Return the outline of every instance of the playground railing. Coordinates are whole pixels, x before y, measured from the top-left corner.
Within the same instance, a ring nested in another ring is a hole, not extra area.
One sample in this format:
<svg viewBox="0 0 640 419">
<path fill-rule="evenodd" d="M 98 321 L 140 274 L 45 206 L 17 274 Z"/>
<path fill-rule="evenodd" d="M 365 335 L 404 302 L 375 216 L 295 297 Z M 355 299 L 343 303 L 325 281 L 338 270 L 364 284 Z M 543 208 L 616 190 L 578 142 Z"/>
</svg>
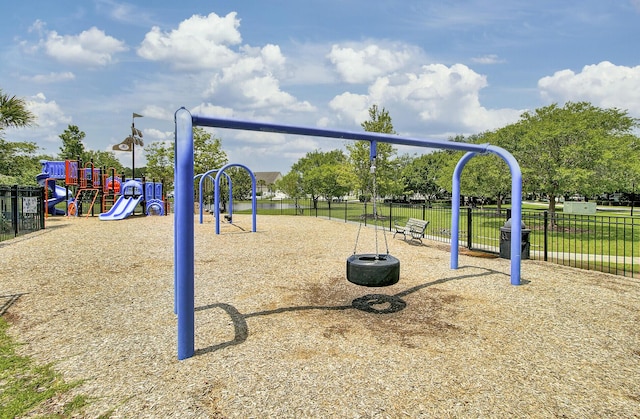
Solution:
<svg viewBox="0 0 640 419">
<path fill-rule="evenodd" d="M 0 185 L 0 241 L 11 239 L 21 235 L 40 230 L 44 228 L 44 188 L 40 187 L 22 186 L 16 185 L 10 186 Z"/>
</svg>

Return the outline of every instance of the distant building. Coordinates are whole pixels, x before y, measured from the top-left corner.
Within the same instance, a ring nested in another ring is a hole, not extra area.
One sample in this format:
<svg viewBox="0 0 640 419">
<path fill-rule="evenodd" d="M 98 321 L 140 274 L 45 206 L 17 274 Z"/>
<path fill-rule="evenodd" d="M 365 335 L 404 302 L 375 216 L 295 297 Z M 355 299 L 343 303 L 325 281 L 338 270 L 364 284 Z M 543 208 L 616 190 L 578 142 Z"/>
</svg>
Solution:
<svg viewBox="0 0 640 419">
<path fill-rule="evenodd" d="M 274 185 L 279 180 L 283 178 L 280 172 L 253 172 L 256 179 L 256 191 L 258 196 L 269 197 L 276 193 Z"/>
</svg>

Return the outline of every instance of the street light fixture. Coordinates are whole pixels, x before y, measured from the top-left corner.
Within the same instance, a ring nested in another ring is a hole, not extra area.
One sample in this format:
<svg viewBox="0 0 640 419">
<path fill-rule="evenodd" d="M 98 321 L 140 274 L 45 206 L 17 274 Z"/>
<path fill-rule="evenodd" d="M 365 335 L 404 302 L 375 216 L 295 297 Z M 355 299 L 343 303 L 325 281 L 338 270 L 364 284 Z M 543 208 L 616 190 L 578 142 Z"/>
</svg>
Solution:
<svg viewBox="0 0 640 419">
<path fill-rule="evenodd" d="M 143 117 L 143 115 L 138 114 L 134 112 L 132 117 L 132 121 L 131 130 L 132 131 L 131 138 L 132 160 L 132 179 L 135 179 L 135 145 L 143 146 L 143 141 L 142 139 L 143 135 L 141 131 L 135 128 L 135 117 Z"/>
<path fill-rule="evenodd" d="M 127 137 L 120 143 L 113 146 L 112 149 L 115 151 L 127 151 L 131 150 L 132 154 L 132 179 L 135 179 L 135 145 L 143 146 L 144 144 L 142 139 L 143 133 L 139 130 L 135 128 L 135 118 L 143 117 L 144 116 L 133 112 L 131 130 L 131 134 Z"/>
</svg>

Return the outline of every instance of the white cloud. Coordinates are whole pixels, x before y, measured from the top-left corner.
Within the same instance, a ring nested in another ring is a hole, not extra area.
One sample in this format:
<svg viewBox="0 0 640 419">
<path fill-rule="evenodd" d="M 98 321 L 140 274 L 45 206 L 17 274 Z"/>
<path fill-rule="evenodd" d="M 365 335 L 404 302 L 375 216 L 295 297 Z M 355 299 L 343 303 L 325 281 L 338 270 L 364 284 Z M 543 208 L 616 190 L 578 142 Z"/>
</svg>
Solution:
<svg viewBox="0 0 640 419">
<path fill-rule="evenodd" d="M 226 98 L 234 103 L 234 108 L 255 110 L 260 109 L 269 114 L 277 113 L 283 110 L 297 112 L 312 112 L 316 108 L 307 101 L 299 101 L 291 94 L 282 90 L 277 75 L 284 73 L 286 60 L 278 46 L 269 44 L 261 48 L 244 47 L 240 50 L 243 55 L 237 55 L 237 60 L 212 77 L 204 94 L 206 98 L 217 96 Z"/>
<path fill-rule="evenodd" d="M 153 105 L 148 105 L 141 110 L 141 114 L 145 117 L 153 118 L 156 119 L 169 121 L 173 121 L 175 110 L 173 112 L 165 108 L 159 106 Z"/>
<path fill-rule="evenodd" d="M 279 83 L 273 76 L 265 75 L 266 76 L 252 78 L 241 82 L 240 89 L 244 97 L 250 101 L 250 106 L 256 108 L 279 107 L 287 107 L 295 103 L 295 98 L 288 93 L 281 91 L 279 87 Z"/>
<path fill-rule="evenodd" d="M 163 131 L 153 128 L 143 130 L 145 141 L 147 143 L 155 142 L 160 141 L 164 142 L 169 141 L 173 141 L 174 137 L 174 132 L 170 131 Z"/>
<path fill-rule="evenodd" d="M 477 57 L 473 57 L 472 60 L 474 63 L 483 64 L 488 64 L 486 65 L 493 64 L 503 63 L 506 61 L 502 59 L 501 59 L 495 54 L 490 54 L 486 55 Z"/>
<path fill-rule="evenodd" d="M 104 66 L 109 64 L 114 61 L 114 54 L 128 50 L 124 42 L 105 34 L 105 32 L 94 27 L 84 31 L 77 35 L 60 35 L 55 31 L 51 31 L 47 33 L 46 39 L 40 41 L 41 46 L 43 47 L 48 55 L 63 63 L 72 63 L 96 66 Z"/>
<path fill-rule="evenodd" d="M 72 120 L 71 117 L 65 115 L 63 111 L 55 101 L 48 101 L 43 93 L 38 93 L 38 94 L 30 98 L 26 101 L 26 105 L 29 111 L 31 111 L 37 118 L 37 126 L 43 128 L 50 128 L 58 126 L 70 124 Z"/>
<path fill-rule="evenodd" d="M 228 155 L 230 162 L 245 164 L 251 168 L 257 162 L 271 162 L 283 159 L 295 161 L 306 155 L 307 152 L 315 149 L 319 149 L 319 143 L 313 137 L 293 137 L 275 133 L 244 132 L 240 132 L 233 141 L 239 141 L 243 144 L 236 148 L 229 150 Z M 226 144 L 223 139 L 223 146 Z"/>
<path fill-rule="evenodd" d="M 326 59 L 328 46 L 326 44 L 310 43 L 300 43 L 294 42 L 290 49 L 296 53 L 287 57 L 286 78 L 283 78 L 282 83 L 289 85 L 324 85 L 337 82 L 339 76 L 336 72 L 334 66 Z"/>
<path fill-rule="evenodd" d="M 225 107 L 217 106 L 210 103 L 203 103 L 191 109 L 192 114 L 196 114 L 204 116 L 215 117 L 233 117 L 234 113 L 233 109 Z"/>
<path fill-rule="evenodd" d="M 42 36 L 45 32 L 46 26 L 46 22 L 41 21 L 40 19 L 36 19 L 32 25 L 28 28 L 28 33 L 34 32 Z"/>
<path fill-rule="evenodd" d="M 194 15 L 190 18 L 180 23 L 178 27 L 170 32 L 163 32 L 159 27 L 155 26 L 146 34 L 144 39 L 137 51 L 139 56 L 152 61 L 161 61 L 169 63 L 175 68 L 185 70 L 219 69 L 228 66 L 237 60 L 237 54 L 229 46 L 239 44 L 242 39 L 238 29 L 240 22 L 234 11 L 221 18 L 216 13 L 211 13 L 207 16 Z"/>
<path fill-rule="evenodd" d="M 516 120 L 522 111 L 509 109 L 489 110 L 480 104 L 479 91 L 487 86 L 486 77 L 475 72 L 463 64 L 455 64 L 449 67 L 442 64 L 433 64 L 422 67 L 421 72 L 381 77 L 371 84 L 366 95 L 346 93 L 336 96 L 329 105 L 339 113 L 339 119 L 342 115 L 359 126 L 362 122 L 368 120 L 368 108 L 374 103 L 388 110 L 394 121 L 401 121 L 399 125 L 409 131 L 424 131 L 425 125 L 431 132 L 435 129 L 446 132 L 465 130 L 465 133 L 474 133 L 496 128 Z M 420 121 L 416 124 L 416 114 Z"/>
<path fill-rule="evenodd" d="M 286 62 L 285 58 L 282 54 L 278 45 L 268 44 L 260 50 L 261 57 L 262 57 L 266 67 L 270 69 L 282 68 Z"/>
<path fill-rule="evenodd" d="M 96 0 L 95 5 L 100 14 L 104 14 L 110 16 L 113 20 L 131 25 L 140 25 L 150 26 L 148 23 L 152 21 L 151 14 L 145 6 L 139 7 L 133 4 L 124 2 L 120 2 L 112 0 Z"/>
<path fill-rule="evenodd" d="M 280 47 L 269 44 L 262 48 L 258 48 L 246 47 L 242 48 L 242 55 L 237 55 L 235 61 L 222 69 L 221 75 L 217 76 L 211 87 L 215 90 L 215 85 L 219 83 L 226 84 L 234 83 L 251 77 L 256 74 L 272 74 L 281 72 L 287 59 L 281 54 Z"/>
<path fill-rule="evenodd" d="M 213 12 L 207 16 L 195 15 L 181 22 L 176 29 L 164 32 L 155 26 L 145 37 L 138 50 L 139 55 L 149 60 L 167 62 L 177 70 L 201 73 L 201 77 L 187 89 L 197 91 L 203 101 L 207 102 L 214 97 L 218 104 L 223 97 L 225 106 L 235 109 L 240 113 L 254 112 L 268 115 L 280 112 L 312 112 L 316 108 L 306 101 L 300 101 L 290 93 L 282 89 L 280 80 L 287 77 L 287 60 L 278 45 L 268 44 L 258 47 L 240 44 L 242 40 L 239 30 L 239 20 L 233 11 L 222 18 Z M 207 85 L 202 87 L 201 82 L 208 79 Z M 192 75 L 183 77 L 184 78 L 198 76 Z"/>
<path fill-rule="evenodd" d="M 71 72 L 67 72 L 59 73 L 52 72 L 48 74 L 42 74 L 31 76 L 21 76 L 20 78 L 21 80 L 33 83 L 44 84 L 54 83 L 72 80 L 76 79 L 75 78 L 75 74 Z"/>
<path fill-rule="evenodd" d="M 636 117 L 640 116 L 640 97 L 638 93 L 640 89 L 640 66 L 631 67 L 615 65 L 608 61 L 604 61 L 597 64 L 584 66 L 581 72 L 576 73 L 568 69 L 558 71 L 551 76 L 545 77 L 539 80 L 538 84 L 541 94 L 546 100 L 554 102 L 577 101 L 587 101 L 597 106 L 608 108 L 614 107 L 627 110 Z"/>
<path fill-rule="evenodd" d="M 333 98 L 329 103 L 330 108 L 338 112 L 337 118 L 341 121 L 343 116 L 346 117 L 346 123 L 351 124 L 352 123 L 358 125 L 364 121 L 368 120 L 368 109 L 372 103 L 369 96 L 346 92 Z M 326 126 L 329 125 L 326 120 L 322 120 L 321 123 Z"/>
<path fill-rule="evenodd" d="M 239 130 L 234 137 L 235 140 L 241 143 L 246 143 L 252 147 L 260 145 L 281 145 L 287 142 L 287 135 L 281 133 L 277 133 L 256 131 L 247 131 Z"/>
<path fill-rule="evenodd" d="M 373 81 L 376 77 L 393 72 L 403 67 L 410 59 L 412 54 L 409 48 L 405 46 L 399 46 L 393 49 L 382 48 L 376 45 L 371 44 L 363 47 L 351 48 L 353 47 L 341 47 L 337 45 L 333 45 L 331 51 L 326 57 L 335 65 L 337 71 L 343 80 L 349 83 L 364 83 Z"/>
</svg>

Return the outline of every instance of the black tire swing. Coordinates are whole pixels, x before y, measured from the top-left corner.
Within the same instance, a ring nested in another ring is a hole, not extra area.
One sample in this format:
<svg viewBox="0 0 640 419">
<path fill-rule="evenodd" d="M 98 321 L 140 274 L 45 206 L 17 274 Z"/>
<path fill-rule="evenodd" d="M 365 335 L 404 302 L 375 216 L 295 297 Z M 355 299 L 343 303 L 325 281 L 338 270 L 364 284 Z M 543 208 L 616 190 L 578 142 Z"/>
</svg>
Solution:
<svg viewBox="0 0 640 419">
<path fill-rule="evenodd" d="M 356 254 L 358 241 L 362 222 L 359 226 L 353 253 L 346 261 L 346 272 L 347 280 L 353 284 L 370 287 L 380 287 L 393 285 L 399 281 L 400 267 L 400 261 L 396 258 L 390 255 L 387 242 L 386 235 L 383 228 L 383 233 L 386 249 L 386 254 L 382 254 L 378 252 L 378 226 L 376 221 L 375 226 L 375 253 Z M 376 167 L 375 163 L 376 155 L 376 141 L 371 141 L 370 159 L 371 163 L 371 171 L 373 183 L 373 211 L 374 219 L 377 215 L 376 204 Z"/>
</svg>

